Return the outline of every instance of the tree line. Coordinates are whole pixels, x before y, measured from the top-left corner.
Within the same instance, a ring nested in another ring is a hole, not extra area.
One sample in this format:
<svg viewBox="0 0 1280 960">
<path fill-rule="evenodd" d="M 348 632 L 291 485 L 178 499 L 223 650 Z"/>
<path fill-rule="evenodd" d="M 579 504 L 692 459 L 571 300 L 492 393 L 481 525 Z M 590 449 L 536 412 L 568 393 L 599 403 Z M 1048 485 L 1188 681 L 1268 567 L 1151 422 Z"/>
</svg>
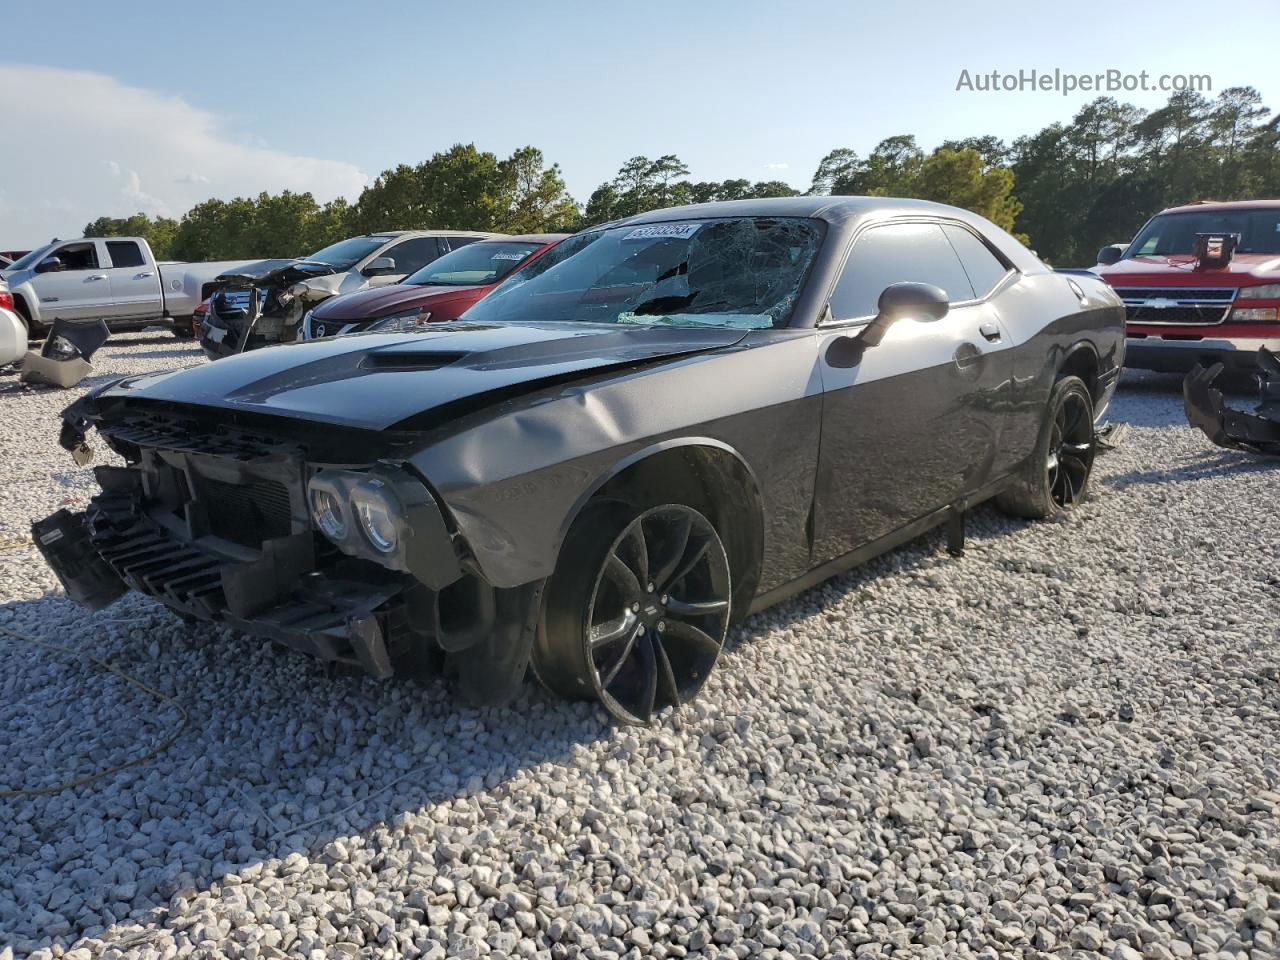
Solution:
<svg viewBox="0 0 1280 960">
<path fill-rule="evenodd" d="M 1089 265 L 1101 244 L 1129 239 L 1150 215 L 1167 206 L 1203 199 L 1238 199 L 1280 196 L 1280 122 L 1252 87 L 1231 87 L 1211 99 L 1191 90 L 1173 94 L 1165 105 L 1149 112 L 1104 96 L 1084 105 L 1071 120 L 1007 142 L 989 134 L 947 141 L 926 153 L 909 133 L 886 138 L 864 157 L 849 148 L 835 148 L 820 161 L 806 192 L 811 195 L 864 195 L 918 197 L 974 210 L 1016 235 L 1055 265 Z M 415 166 L 403 164 L 383 172 L 353 203 L 342 198 L 320 205 L 310 193 L 284 193 L 203 201 L 177 220 L 160 217 L 99 218 L 86 226 L 85 236 L 142 235 L 161 259 L 205 260 L 301 256 L 352 234 L 391 229 L 461 229 L 524 233 L 572 230 L 661 207 L 710 201 L 800 195 L 800 191 L 779 180 L 692 181 L 689 168 L 675 155 L 632 157 L 581 206 L 569 195 L 559 166 L 529 145 L 502 159 L 471 144 L 458 144 Z"/>
</svg>

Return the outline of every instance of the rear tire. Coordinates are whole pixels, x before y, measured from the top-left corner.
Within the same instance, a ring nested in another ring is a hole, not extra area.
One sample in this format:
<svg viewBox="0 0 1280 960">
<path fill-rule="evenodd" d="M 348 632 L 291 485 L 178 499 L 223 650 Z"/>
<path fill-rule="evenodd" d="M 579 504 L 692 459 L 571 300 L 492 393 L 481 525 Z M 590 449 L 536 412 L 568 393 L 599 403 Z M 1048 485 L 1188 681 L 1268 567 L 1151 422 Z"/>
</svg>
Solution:
<svg viewBox="0 0 1280 960">
<path fill-rule="evenodd" d="M 175 319 L 173 324 L 170 329 L 174 337 L 181 340 L 189 340 L 194 339 L 195 335 L 191 317 Z"/>
<path fill-rule="evenodd" d="M 664 504 L 643 509 L 611 501 L 590 505 L 571 527 L 548 585 L 531 661 L 536 676 L 551 691 L 568 699 L 598 699 L 614 717 L 626 723 L 644 724 L 662 707 L 682 705 L 695 698 L 711 672 L 727 635 L 732 594 L 728 558 L 716 529 L 699 511 L 682 504 Z"/>
<path fill-rule="evenodd" d="M 1057 381 L 1052 388 L 1035 449 L 1020 472 L 1014 485 L 996 498 L 996 504 L 1007 513 L 1024 518 L 1043 519 L 1068 511 L 1082 502 L 1088 493 L 1096 451 L 1092 396 L 1082 379 L 1068 375 Z"/>
</svg>

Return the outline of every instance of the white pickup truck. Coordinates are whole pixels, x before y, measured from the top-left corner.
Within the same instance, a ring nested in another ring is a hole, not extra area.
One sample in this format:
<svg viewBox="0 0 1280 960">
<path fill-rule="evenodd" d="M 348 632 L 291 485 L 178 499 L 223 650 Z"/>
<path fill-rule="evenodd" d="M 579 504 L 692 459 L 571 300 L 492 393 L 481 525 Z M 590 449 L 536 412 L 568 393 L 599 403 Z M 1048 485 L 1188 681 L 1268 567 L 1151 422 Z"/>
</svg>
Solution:
<svg viewBox="0 0 1280 960">
<path fill-rule="evenodd" d="M 216 277 L 253 261 L 227 261 L 203 263 L 157 263 L 145 238 L 117 237 L 55 241 L 29 253 L 0 270 L 0 280 L 7 282 L 14 301 L 15 311 L 27 326 L 29 337 L 38 339 L 53 320 L 105 320 L 111 329 L 130 329 L 155 324 L 169 325 L 177 337 L 193 336 L 191 318 L 197 306 L 217 287 Z"/>
</svg>

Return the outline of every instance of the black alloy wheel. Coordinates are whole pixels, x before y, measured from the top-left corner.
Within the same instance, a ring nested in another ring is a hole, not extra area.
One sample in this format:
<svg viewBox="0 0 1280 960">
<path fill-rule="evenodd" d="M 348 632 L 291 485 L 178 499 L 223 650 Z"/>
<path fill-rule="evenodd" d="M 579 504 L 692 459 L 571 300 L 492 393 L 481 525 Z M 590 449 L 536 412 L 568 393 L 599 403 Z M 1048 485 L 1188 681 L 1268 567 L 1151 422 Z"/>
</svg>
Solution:
<svg viewBox="0 0 1280 960">
<path fill-rule="evenodd" d="M 1046 467 L 1046 484 L 1054 504 L 1061 509 L 1070 509 L 1081 499 L 1086 488 L 1095 453 L 1094 426 L 1091 410 L 1085 397 L 1077 393 L 1067 393 L 1056 409 L 1050 435 L 1049 449 Z"/>
<path fill-rule="evenodd" d="M 683 504 L 665 504 L 610 523 L 601 518 L 586 519 L 566 541 L 565 552 L 550 585 L 534 657 L 535 673 L 550 689 L 567 696 L 595 696 L 615 718 L 630 724 L 647 724 L 658 710 L 688 703 L 699 693 L 716 663 L 727 634 L 731 610 L 731 576 L 726 550 L 713 525 L 698 511 Z"/>
</svg>

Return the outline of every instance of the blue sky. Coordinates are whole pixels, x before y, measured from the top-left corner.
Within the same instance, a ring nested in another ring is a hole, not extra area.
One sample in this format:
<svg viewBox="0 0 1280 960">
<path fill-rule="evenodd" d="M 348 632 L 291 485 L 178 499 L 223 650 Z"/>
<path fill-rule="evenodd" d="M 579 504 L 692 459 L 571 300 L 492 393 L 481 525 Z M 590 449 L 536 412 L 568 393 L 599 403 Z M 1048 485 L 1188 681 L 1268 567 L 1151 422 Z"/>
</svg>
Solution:
<svg viewBox="0 0 1280 960">
<path fill-rule="evenodd" d="M 349 195 L 381 170 L 466 140 L 503 155 L 529 142 L 559 164 L 579 201 L 634 154 L 678 153 L 697 179 L 778 178 L 804 188 L 818 160 L 832 147 L 849 146 L 864 154 L 886 135 L 913 132 L 927 148 L 948 137 L 993 133 L 1009 139 L 1070 115 L 1094 94 L 956 92 L 960 72 L 1047 70 L 1210 74 L 1214 90 L 1249 83 L 1280 109 L 1280 58 L 1273 53 L 1280 9 L 1275 3 L 1234 2 L 1229 9 L 1201 2 L 1106 4 L 893 4 L 664 0 L 627 4 L 569 2 L 456 4 L 391 0 L 373 4 L 308 2 L 163 3 L 135 0 L 131 4 L 11 7 L 6 13 L 0 80 L 13 132 L 17 112 L 31 150 L 0 149 L 0 249 L 73 234 L 92 216 L 141 210 L 178 214 L 203 194 L 245 193 L 288 186 Z M 1118 95 L 1147 108 L 1162 103 L 1165 93 Z"/>
</svg>

